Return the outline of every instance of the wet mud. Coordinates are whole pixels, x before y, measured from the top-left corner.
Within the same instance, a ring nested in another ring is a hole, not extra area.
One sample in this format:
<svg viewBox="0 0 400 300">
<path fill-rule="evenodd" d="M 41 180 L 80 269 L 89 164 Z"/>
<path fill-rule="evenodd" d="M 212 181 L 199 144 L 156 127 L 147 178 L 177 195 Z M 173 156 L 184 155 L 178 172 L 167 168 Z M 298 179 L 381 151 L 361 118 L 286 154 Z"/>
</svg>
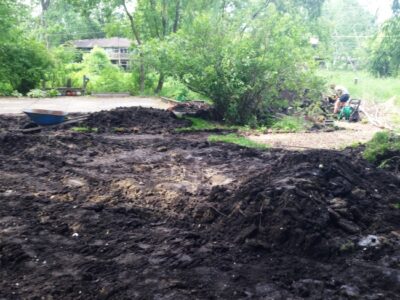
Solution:
<svg viewBox="0 0 400 300">
<path fill-rule="evenodd" d="M 381 170 L 361 159 L 350 150 L 295 152 L 276 150 L 259 151 L 226 144 L 209 144 L 206 133 L 170 133 L 147 127 L 145 134 L 121 134 L 109 133 L 81 134 L 65 130 L 48 131 L 36 134 L 0 133 L 0 298 L 13 299 L 398 299 L 400 292 L 400 182 L 396 174 Z M 119 125 L 110 121 L 111 126 L 131 126 L 123 123 Z"/>
</svg>

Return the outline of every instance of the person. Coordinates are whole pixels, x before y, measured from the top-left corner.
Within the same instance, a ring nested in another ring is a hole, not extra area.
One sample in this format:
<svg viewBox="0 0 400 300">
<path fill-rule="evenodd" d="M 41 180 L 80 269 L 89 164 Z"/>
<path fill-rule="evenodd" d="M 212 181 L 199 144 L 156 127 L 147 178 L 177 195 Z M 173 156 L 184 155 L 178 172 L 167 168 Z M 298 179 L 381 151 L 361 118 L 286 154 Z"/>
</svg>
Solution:
<svg viewBox="0 0 400 300">
<path fill-rule="evenodd" d="M 346 105 L 350 98 L 350 95 L 347 88 L 343 86 L 338 86 L 334 84 L 333 83 L 330 87 L 335 94 L 337 98 L 334 108 L 334 114 L 338 113 L 340 109 L 341 108 Z"/>
</svg>

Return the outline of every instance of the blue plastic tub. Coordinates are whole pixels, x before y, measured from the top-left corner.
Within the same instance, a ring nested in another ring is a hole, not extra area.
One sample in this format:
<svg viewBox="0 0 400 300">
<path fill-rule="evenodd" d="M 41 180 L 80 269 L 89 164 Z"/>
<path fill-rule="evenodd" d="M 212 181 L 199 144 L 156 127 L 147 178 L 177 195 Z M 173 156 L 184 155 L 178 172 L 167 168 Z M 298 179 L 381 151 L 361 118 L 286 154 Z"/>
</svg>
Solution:
<svg viewBox="0 0 400 300">
<path fill-rule="evenodd" d="M 23 112 L 28 115 L 32 122 L 33 122 L 38 125 L 44 126 L 49 125 L 54 125 L 59 124 L 64 122 L 67 115 L 67 113 L 62 111 L 55 111 L 39 109 L 27 109 L 29 110 L 24 110 Z"/>
</svg>

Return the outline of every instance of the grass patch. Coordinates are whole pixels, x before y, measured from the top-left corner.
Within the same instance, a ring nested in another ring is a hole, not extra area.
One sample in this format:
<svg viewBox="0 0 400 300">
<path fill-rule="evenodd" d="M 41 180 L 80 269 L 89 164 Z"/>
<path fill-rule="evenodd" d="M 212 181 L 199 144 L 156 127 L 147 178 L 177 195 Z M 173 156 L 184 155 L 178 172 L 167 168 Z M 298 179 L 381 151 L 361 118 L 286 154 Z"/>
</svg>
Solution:
<svg viewBox="0 0 400 300">
<path fill-rule="evenodd" d="M 249 148 L 263 149 L 267 149 L 268 147 L 267 145 L 255 142 L 249 139 L 242 136 L 238 136 L 237 134 L 230 134 L 226 135 L 212 135 L 208 137 L 208 141 L 211 142 L 220 142 L 237 144 L 238 145 Z"/>
<path fill-rule="evenodd" d="M 72 126 L 71 131 L 79 133 L 88 133 L 97 132 L 98 129 L 97 128 L 83 127 L 73 127 Z"/>
<path fill-rule="evenodd" d="M 289 116 L 285 116 L 278 121 L 272 125 L 271 129 L 274 131 L 295 132 L 299 132 L 307 130 L 310 126 L 310 124 L 302 118 L 300 117 Z"/>
<path fill-rule="evenodd" d="M 178 128 L 175 130 L 178 132 L 191 132 L 202 131 L 219 129 L 224 130 L 235 130 L 241 128 L 238 126 L 230 126 L 224 125 L 217 123 L 208 121 L 200 118 L 190 117 L 183 117 L 188 120 L 189 120 L 193 123 L 190 127 Z"/>
<path fill-rule="evenodd" d="M 398 151 L 400 151 L 400 136 L 394 133 L 388 132 L 377 132 L 371 141 L 366 144 L 366 148 L 363 154 L 363 157 L 370 162 L 375 163 L 377 162 L 379 157 L 384 157 L 388 153 Z M 384 164 L 385 162 L 381 163 Z"/>
<path fill-rule="evenodd" d="M 377 78 L 366 72 L 336 71 L 319 70 L 319 75 L 325 78 L 328 84 L 333 83 L 340 85 L 343 85 L 348 88 L 352 98 L 359 99 L 363 99 L 374 102 L 385 102 L 395 96 L 395 102 L 397 106 L 400 106 L 400 87 L 398 78 Z M 358 84 L 355 83 L 355 78 L 358 78 Z"/>
</svg>

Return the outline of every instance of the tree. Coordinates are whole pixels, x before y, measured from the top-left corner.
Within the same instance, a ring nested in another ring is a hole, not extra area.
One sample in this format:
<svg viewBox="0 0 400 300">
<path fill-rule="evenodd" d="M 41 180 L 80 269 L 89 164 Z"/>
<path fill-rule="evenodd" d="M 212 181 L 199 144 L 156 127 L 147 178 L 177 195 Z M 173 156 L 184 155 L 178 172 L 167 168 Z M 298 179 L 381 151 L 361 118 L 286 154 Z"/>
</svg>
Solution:
<svg viewBox="0 0 400 300">
<path fill-rule="evenodd" d="M 47 71 L 52 67 L 52 61 L 49 54 L 43 45 L 31 39 L 22 33 L 22 21 L 25 8 L 23 4 L 15 1 L 3 0 L 0 4 L 0 14 L 2 21 L 0 24 L 1 33 L 0 38 L 0 84 L 9 86 L 13 89 L 17 89 L 20 92 L 25 93 L 40 83 L 41 80 L 45 78 Z"/>
<path fill-rule="evenodd" d="M 303 95 L 304 88 L 314 88 L 310 85 L 314 77 L 312 73 L 312 58 L 305 29 L 295 17 L 280 13 L 272 6 L 262 13 L 265 17 L 255 19 L 247 28 L 244 34 L 238 37 L 238 26 L 243 29 L 243 24 L 238 23 L 237 14 L 241 15 L 240 10 L 228 16 L 203 14 L 197 17 L 190 26 L 185 26 L 175 37 L 171 37 L 169 41 L 168 55 L 172 61 L 171 66 L 175 74 L 192 90 L 209 97 L 214 100 L 215 107 L 221 117 L 230 122 L 242 124 L 253 124 L 264 121 L 271 107 L 283 105 L 282 93 L 290 91 L 298 101 Z"/>
<path fill-rule="evenodd" d="M 377 76 L 387 77 L 390 76 L 398 76 L 400 69 L 400 39 L 398 35 L 400 31 L 400 16 L 396 14 L 393 18 L 385 22 L 382 26 L 380 32 L 376 36 L 372 43 L 372 50 L 370 62 L 370 68 L 373 74 Z"/>
</svg>

